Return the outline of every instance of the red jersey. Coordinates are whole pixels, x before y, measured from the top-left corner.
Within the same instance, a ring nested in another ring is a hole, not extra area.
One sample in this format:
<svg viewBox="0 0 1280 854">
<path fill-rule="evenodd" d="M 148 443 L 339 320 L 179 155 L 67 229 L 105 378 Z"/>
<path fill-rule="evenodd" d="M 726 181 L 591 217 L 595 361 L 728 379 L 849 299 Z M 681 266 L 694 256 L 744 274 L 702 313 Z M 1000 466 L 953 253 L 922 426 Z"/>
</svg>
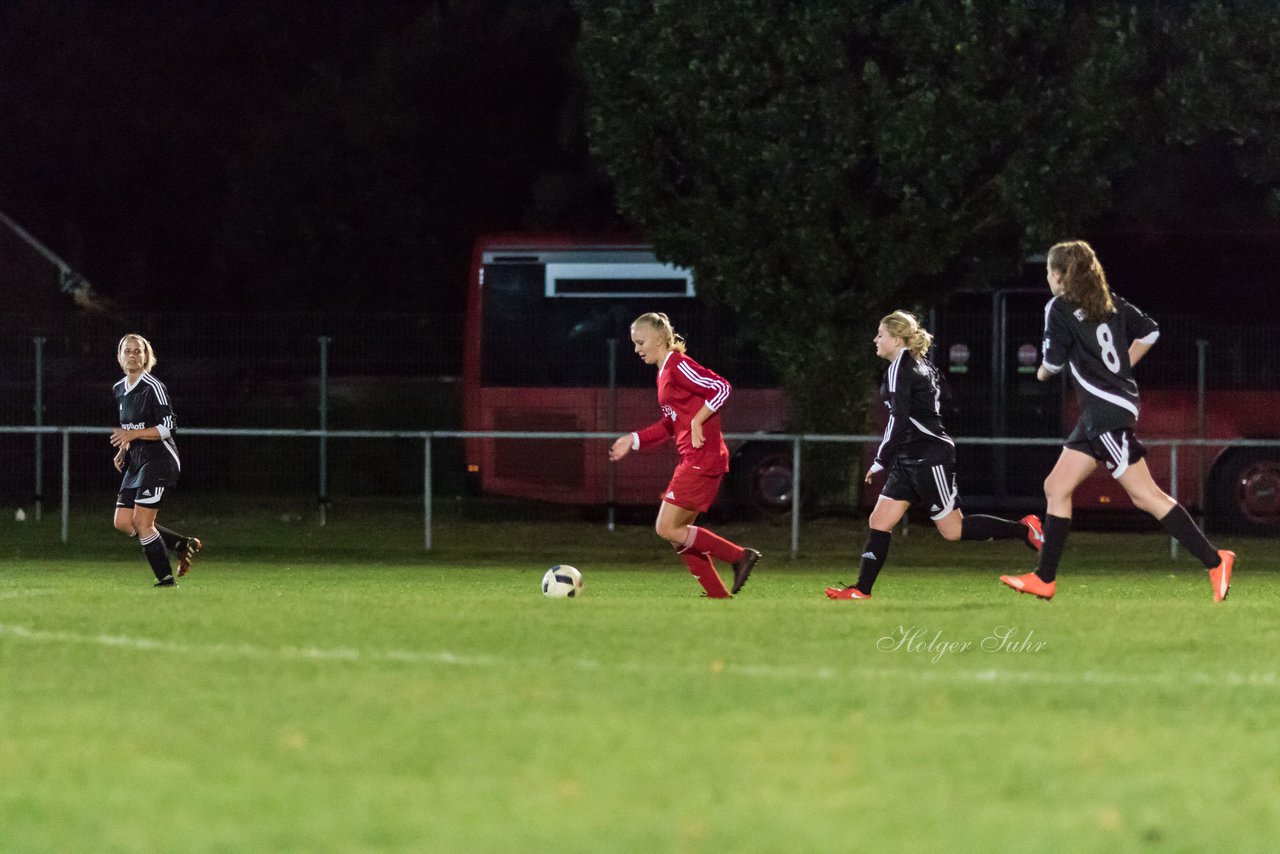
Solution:
<svg viewBox="0 0 1280 854">
<path fill-rule="evenodd" d="M 659 368 L 657 379 L 658 399 L 663 416 L 659 421 L 637 432 L 636 448 L 641 449 L 659 444 L 671 437 L 675 438 L 682 465 L 706 475 L 720 475 L 728 471 L 729 453 L 722 434 L 720 417 L 716 413 L 702 424 L 704 445 L 696 450 L 691 443 L 691 421 L 704 405 L 717 413 L 733 391 L 728 381 L 678 351 L 671 351 Z"/>
</svg>

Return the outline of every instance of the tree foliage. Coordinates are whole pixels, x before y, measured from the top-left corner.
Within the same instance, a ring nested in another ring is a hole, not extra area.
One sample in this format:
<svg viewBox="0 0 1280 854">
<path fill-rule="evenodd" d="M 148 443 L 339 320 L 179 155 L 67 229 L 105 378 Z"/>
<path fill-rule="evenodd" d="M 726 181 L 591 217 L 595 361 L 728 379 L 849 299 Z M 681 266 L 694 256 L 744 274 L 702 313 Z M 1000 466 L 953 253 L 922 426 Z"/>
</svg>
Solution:
<svg viewBox="0 0 1280 854">
<path fill-rule="evenodd" d="M 868 341 L 883 310 L 999 273 L 1010 273 L 1026 252 L 1071 235 L 1111 205 L 1114 180 L 1173 146 L 1189 146 L 1208 134 L 1235 133 L 1242 163 L 1260 181 L 1274 181 L 1274 108 L 1276 12 L 1261 4 L 1150 4 L 1008 0 L 880 2 L 749 0 L 612 0 L 583 4 L 579 60 L 589 91 L 589 126 L 593 151 L 613 180 L 620 210 L 646 232 L 663 256 L 696 269 L 705 292 L 744 313 L 793 394 L 797 427 L 847 430 L 860 424 L 872 356 Z"/>
</svg>

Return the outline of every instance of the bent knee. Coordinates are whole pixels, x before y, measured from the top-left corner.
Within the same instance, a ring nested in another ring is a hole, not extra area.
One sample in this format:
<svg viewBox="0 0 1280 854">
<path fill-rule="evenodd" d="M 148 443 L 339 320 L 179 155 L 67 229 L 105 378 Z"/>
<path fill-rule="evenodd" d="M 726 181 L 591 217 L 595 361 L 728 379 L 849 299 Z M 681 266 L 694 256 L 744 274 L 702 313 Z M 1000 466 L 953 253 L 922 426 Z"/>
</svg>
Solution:
<svg viewBox="0 0 1280 854">
<path fill-rule="evenodd" d="M 1046 479 L 1043 484 L 1043 490 L 1047 499 L 1063 499 L 1070 498 L 1074 490 L 1068 487 L 1068 485 L 1051 477 Z"/>
<path fill-rule="evenodd" d="M 667 525 L 660 523 L 655 526 L 655 533 L 661 538 L 675 544 L 683 544 L 684 538 L 684 530 L 675 526 Z"/>
<path fill-rule="evenodd" d="M 957 541 L 961 539 L 961 528 L 957 527 L 947 527 L 945 528 L 940 526 L 938 529 L 942 537 L 948 541 Z"/>
<path fill-rule="evenodd" d="M 131 535 L 135 533 L 135 528 L 131 519 L 127 517 L 116 517 L 113 524 L 115 529 L 123 533 Z"/>
</svg>

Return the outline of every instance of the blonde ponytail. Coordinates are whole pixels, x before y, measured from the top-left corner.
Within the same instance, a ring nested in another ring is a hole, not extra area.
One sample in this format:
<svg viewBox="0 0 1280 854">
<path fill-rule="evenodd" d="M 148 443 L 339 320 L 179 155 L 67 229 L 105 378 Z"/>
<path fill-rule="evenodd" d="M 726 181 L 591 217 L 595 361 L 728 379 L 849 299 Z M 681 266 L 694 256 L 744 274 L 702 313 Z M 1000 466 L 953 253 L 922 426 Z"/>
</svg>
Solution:
<svg viewBox="0 0 1280 854">
<path fill-rule="evenodd" d="M 907 348 L 917 359 L 924 358 L 932 344 L 933 337 L 928 331 L 924 329 L 917 317 L 903 310 L 897 310 L 881 319 L 880 323 L 891 336 L 903 339 Z"/>
<path fill-rule="evenodd" d="M 682 353 L 686 353 L 686 343 L 684 337 L 676 332 L 669 318 L 665 313 L 657 312 L 648 312 L 640 316 L 632 323 L 633 327 L 643 323 L 656 330 L 664 342 L 667 348 Z"/>
</svg>

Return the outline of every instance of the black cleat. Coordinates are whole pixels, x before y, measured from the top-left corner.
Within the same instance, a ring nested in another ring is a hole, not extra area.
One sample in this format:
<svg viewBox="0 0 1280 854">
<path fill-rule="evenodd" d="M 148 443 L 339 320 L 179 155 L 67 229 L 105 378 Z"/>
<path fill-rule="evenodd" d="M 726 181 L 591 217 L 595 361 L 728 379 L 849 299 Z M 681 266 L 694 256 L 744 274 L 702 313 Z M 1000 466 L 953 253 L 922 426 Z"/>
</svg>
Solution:
<svg viewBox="0 0 1280 854">
<path fill-rule="evenodd" d="M 741 559 L 733 564 L 734 581 L 731 592 L 736 595 L 745 584 L 755 566 L 762 557 L 761 553 L 754 549 L 744 548 L 744 553 Z"/>
<path fill-rule="evenodd" d="M 163 587 L 174 587 L 178 586 L 176 581 L 172 575 L 170 575 L 156 582 L 153 586 L 158 588 Z"/>
<path fill-rule="evenodd" d="M 179 559 L 176 576 L 181 577 L 189 572 L 194 559 L 203 547 L 200 539 L 193 537 L 189 537 L 179 543 L 177 552 Z"/>
</svg>

